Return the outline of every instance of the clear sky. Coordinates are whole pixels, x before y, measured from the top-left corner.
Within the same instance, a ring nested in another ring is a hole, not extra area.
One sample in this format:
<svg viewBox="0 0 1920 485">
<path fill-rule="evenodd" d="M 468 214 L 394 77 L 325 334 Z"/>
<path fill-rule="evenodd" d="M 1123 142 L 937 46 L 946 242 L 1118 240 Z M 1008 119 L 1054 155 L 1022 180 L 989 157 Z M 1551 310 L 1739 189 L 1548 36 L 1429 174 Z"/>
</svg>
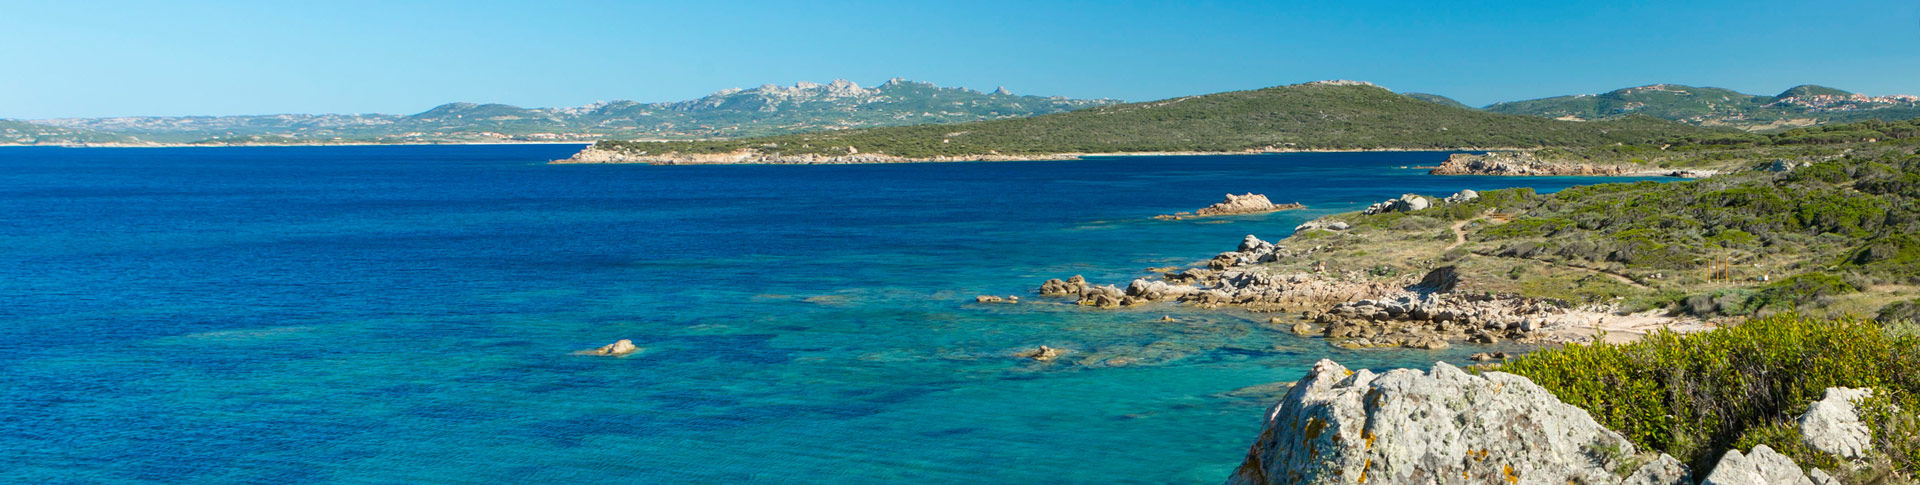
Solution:
<svg viewBox="0 0 1920 485">
<path fill-rule="evenodd" d="M 1768 95 L 1805 82 L 1872 94 L 1920 94 L 1920 3 L 1912 0 L 1785 2 L 1763 0 L 1686 2 L 1599 1 L 1081 2 L 1014 1 L 740 2 L 263 1 L 259 2 L 0 0 L 0 118 L 271 113 L 414 113 L 450 101 L 497 102 L 531 107 L 574 106 L 600 100 L 668 101 L 694 98 L 724 88 L 845 78 L 868 86 L 895 77 L 987 90 L 1003 85 L 1017 93 L 1145 100 L 1328 79 L 1368 80 L 1402 92 L 1436 92 L 1474 105 L 1659 83 L 1715 86 Z"/>
</svg>

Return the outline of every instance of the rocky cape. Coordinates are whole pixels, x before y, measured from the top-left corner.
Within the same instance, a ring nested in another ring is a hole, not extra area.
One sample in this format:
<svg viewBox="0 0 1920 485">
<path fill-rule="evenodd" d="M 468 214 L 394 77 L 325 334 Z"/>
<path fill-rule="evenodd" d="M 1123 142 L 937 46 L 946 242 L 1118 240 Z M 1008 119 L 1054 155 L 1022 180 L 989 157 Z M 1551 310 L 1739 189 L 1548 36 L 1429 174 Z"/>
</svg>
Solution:
<svg viewBox="0 0 1920 485">
<path fill-rule="evenodd" d="M 1667 173 L 1632 165 L 1597 164 L 1548 160 L 1528 151 L 1510 152 L 1490 152 L 1479 154 L 1464 153 L 1451 155 L 1446 162 L 1428 172 L 1434 175 L 1489 175 L 1512 176 L 1655 176 Z"/>
<path fill-rule="evenodd" d="M 1474 374 L 1442 362 L 1427 370 L 1397 369 L 1377 374 L 1368 370 L 1351 370 L 1330 360 L 1322 360 L 1266 413 L 1263 429 L 1226 483 L 1232 485 L 1386 483 L 1529 484 L 1693 484 L 1693 471 L 1669 455 L 1641 450 L 1619 433 L 1601 426 L 1585 411 L 1565 403 L 1525 377 L 1494 371 Z M 1763 444 L 1745 452 L 1729 451 L 1701 483 L 1739 485 L 1832 483 L 1827 472 L 1817 469 L 1808 474 L 1788 458 Z M 1802 419 L 1832 423 L 1802 436 L 1810 443 L 1858 440 L 1859 421 L 1847 399 L 1864 395 L 1864 391 L 1835 388 Z"/>
</svg>

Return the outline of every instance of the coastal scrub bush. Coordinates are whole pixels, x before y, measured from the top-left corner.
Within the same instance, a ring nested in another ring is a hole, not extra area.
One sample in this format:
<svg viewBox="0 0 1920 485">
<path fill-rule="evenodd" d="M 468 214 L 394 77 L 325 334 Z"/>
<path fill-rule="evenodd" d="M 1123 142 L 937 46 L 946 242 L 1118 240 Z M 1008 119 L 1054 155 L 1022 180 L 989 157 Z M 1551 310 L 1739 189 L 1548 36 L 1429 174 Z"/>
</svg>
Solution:
<svg viewBox="0 0 1920 485">
<path fill-rule="evenodd" d="M 1840 276 L 1817 272 L 1799 275 L 1766 285 L 1758 290 L 1745 305 L 1749 312 L 1758 312 L 1763 310 L 1790 311 L 1800 306 L 1810 304 L 1826 298 L 1861 291 L 1859 287 Z"/>
<path fill-rule="evenodd" d="M 1913 410 L 1920 409 L 1920 374 L 1909 371 L 1920 367 L 1920 337 L 1892 332 L 1873 322 L 1850 320 L 1822 321 L 1785 313 L 1703 333 L 1682 334 L 1661 330 L 1635 343 L 1576 345 L 1536 352 L 1500 366 L 1498 370 L 1527 377 L 1569 404 L 1586 410 L 1599 422 L 1622 433 L 1641 448 L 1673 454 L 1704 474 L 1724 452 L 1743 443 L 1775 443 L 1782 424 L 1802 413 L 1830 387 L 1870 387 L 1902 408 L 1878 420 L 1877 441 L 1906 437 Z M 1909 474 L 1919 471 L 1911 455 L 1916 444 L 1890 443 L 1887 453 L 1910 455 L 1896 469 Z"/>
<path fill-rule="evenodd" d="M 1892 303 L 1879 310 L 1875 320 L 1888 324 L 1897 324 L 1901 323 L 1910 324 L 1920 323 L 1920 300 L 1912 300 Z"/>
<path fill-rule="evenodd" d="M 1848 256 L 1842 264 L 1846 266 L 1857 267 L 1864 273 L 1884 281 L 1908 283 L 1920 283 L 1920 238 L 1910 234 L 1895 234 L 1872 240 Z"/>
</svg>

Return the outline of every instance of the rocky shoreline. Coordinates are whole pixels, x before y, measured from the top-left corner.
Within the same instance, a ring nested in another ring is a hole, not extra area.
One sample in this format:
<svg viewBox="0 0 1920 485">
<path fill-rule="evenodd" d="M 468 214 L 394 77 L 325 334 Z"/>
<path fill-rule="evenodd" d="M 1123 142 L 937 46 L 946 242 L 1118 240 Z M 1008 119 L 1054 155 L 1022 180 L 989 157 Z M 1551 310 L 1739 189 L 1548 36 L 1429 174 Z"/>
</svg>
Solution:
<svg viewBox="0 0 1920 485">
<path fill-rule="evenodd" d="M 1124 286 L 1092 284 L 1080 276 L 1045 281 L 1038 290 L 1042 296 L 1067 297 L 1081 305 L 1098 308 L 1119 308 L 1158 302 L 1186 303 L 1208 308 L 1237 307 L 1250 311 L 1276 314 L 1272 323 L 1291 322 L 1294 333 L 1323 335 L 1331 345 L 1346 348 L 1372 348 L 1385 347 L 1442 349 L 1459 342 L 1490 343 L 1513 341 L 1532 343 L 1592 342 L 1594 330 L 1617 316 L 1606 306 L 1577 306 L 1561 301 L 1510 294 L 1493 294 L 1458 291 L 1462 277 L 1451 267 L 1438 267 L 1418 276 L 1377 277 L 1357 272 L 1281 273 L 1263 267 L 1264 263 L 1308 257 L 1322 251 L 1322 247 L 1287 247 L 1247 235 L 1236 250 L 1218 254 L 1203 266 L 1165 272 L 1157 278 L 1138 278 Z M 1665 323 L 1687 330 L 1705 328 L 1695 322 L 1672 319 Z M 1325 225 L 1308 224 L 1300 230 L 1335 230 Z"/>
<path fill-rule="evenodd" d="M 1555 161 L 1540 158 L 1532 152 L 1524 151 L 1509 152 L 1489 152 L 1482 154 L 1453 154 L 1444 162 L 1428 172 L 1433 175 L 1487 175 L 1510 176 L 1647 176 L 1662 175 L 1666 173 L 1634 165 L 1597 164 Z"/>
</svg>

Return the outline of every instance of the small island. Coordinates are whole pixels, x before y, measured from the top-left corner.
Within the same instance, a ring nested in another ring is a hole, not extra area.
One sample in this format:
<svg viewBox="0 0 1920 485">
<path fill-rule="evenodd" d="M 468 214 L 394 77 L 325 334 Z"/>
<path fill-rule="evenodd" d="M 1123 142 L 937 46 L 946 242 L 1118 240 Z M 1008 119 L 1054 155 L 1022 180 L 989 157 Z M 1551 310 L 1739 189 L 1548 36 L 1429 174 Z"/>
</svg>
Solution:
<svg viewBox="0 0 1920 485">
<path fill-rule="evenodd" d="M 1164 220 L 1179 220 L 1192 217 L 1199 217 L 1252 214 L 1301 209 L 1306 207 L 1299 203 L 1274 204 L 1265 195 L 1249 193 L 1242 195 L 1226 194 L 1224 201 L 1190 212 L 1178 212 L 1173 214 L 1159 215 L 1153 218 Z"/>
</svg>

